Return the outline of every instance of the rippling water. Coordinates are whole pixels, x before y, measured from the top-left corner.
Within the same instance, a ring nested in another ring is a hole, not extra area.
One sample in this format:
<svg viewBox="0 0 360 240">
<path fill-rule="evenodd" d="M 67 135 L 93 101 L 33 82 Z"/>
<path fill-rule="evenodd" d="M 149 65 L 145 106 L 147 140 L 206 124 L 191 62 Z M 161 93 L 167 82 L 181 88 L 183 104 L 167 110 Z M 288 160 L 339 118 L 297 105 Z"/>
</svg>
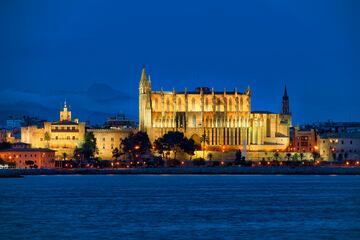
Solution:
<svg viewBox="0 0 360 240">
<path fill-rule="evenodd" d="M 210 176 L 164 176 L 142 175 L 113 176 L 109 175 L 79 176 L 28 176 L 22 179 L 0 179 L 0 239 L 213 239 L 360 239 L 360 176 L 228 176 L 224 175 Z"/>
</svg>

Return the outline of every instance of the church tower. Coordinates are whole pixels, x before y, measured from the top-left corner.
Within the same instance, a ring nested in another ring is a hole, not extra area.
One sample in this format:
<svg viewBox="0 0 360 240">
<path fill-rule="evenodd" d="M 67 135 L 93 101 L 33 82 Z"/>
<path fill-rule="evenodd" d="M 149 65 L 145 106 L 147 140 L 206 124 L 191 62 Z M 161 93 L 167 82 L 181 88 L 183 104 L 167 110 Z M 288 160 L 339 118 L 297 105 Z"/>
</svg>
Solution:
<svg viewBox="0 0 360 240">
<path fill-rule="evenodd" d="M 287 115 L 291 114 L 290 113 L 289 102 L 289 98 L 287 93 L 287 89 L 285 85 L 284 94 L 282 98 L 282 114 Z"/>
<path fill-rule="evenodd" d="M 146 76 L 146 71 L 145 67 L 143 67 L 140 80 L 139 89 L 139 130 L 142 131 L 146 131 L 148 127 L 149 129 L 151 126 L 151 96 L 151 84 L 150 80 L 151 79 Z"/>
<path fill-rule="evenodd" d="M 64 104 L 63 111 L 60 111 L 60 121 L 71 121 L 71 111 L 69 111 L 67 105 L 66 101 L 65 99 Z"/>
</svg>

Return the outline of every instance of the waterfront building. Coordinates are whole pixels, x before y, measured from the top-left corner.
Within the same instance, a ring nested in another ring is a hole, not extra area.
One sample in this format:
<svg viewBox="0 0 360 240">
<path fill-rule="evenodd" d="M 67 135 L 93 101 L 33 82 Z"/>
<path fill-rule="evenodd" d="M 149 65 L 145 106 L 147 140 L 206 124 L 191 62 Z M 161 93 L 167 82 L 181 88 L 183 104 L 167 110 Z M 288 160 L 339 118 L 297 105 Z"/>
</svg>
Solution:
<svg viewBox="0 0 360 240">
<path fill-rule="evenodd" d="M 205 139 L 207 149 L 220 150 L 227 151 L 241 148 L 248 151 L 267 151 L 286 150 L 289 144 L 289 128 L 291 127 L 292 121 L 289 105 L 289 99 L 286 88 L 285 89 L 282 101 L 282 110 L 280 114 L 266 111 L 261 111 L 255 112 L 251 110 L 251 91 L 249 87 L 243 92 L 239 92 L 236 88 L 231 91 L 224 90 L 218 91 L 204 87 L 196 88 L 194 92 L 189 90 L 179 91 L 174 90 L 170 91 L 154 91 L 151 87 L 150 77 L 147 76 L 144 68 L 141 75 L 139 90 L 139 130 L 147 132 L 151 141 L 153 141 L 167 132 L 176 130 L 184 133 L 188 138 L 192 138 L 196 143 L 201 144 Z"/>
<path fill-rule="evenodd" d="M 87 131 L 93 133 L 96 140 L 96 144 L 98 151 L 96 157 L 98 157 L 104 160 L 112 160 L 113 158 L 113 151 L 116 147 L 120 152 L 121 150 L 121 144 L 122 140 L 130 135 L 130 134 L 135 132 L 137 130 L 134 128 L 113 128 L 111 129 L 88 129 Z"/>
<path fill-rule="evenodd" d="M 320 155 L 323 160 L 339 161 L 348 160 L 360 160 L 360 132 L 342 132 L 338 133 L 326 133 L 320 134 L 318 141 Z"/>
<path fill-rule="evenodd" d="M 15 164 L 15 168 L 28 168 L 32 167 L 39 168 L 54 168 L 55 164 L 55 151 L 50 149 L 44 148 L 30 148 L 31 145 L 18 143 L 13 145 L 11 149 L 0 150 L 0 159 L 1 159 L 7 162 Z"/>
<path fill-rule="evenodd" d="M 85 133 L 85 123 L 81 123 L 76 118 L 72 121 L 72 114 L 65 101 L 63 109 L 60 112 L 60 116 L 59 121 L 53 122 L 44 122 L 42 127 L 34 126 L 30 126 L 21 128 L 21 141 L 27 143 L 31 144 L 32 147 L 37 148 L 49 148 L 56 151 L 56 159 L 72 159 L 74 151 L 76 147 L 80 147 L 84 139 Z"/>
<path fill-rule="evenodd" d="M 102 127 L 107 128 L 120 128 L 118 129 L 130 128 L 128 129 L 136 128 L 136 123 L 132 120 L 126 117 L 125 114 L 121 113 L 119 113 L 114 116 L 109 117 Z"/>
<path fill-rule="evenodd" d="M 301 153 L 310 152 L 317 152 L 319 151 L 318 142 L 317 144 L 318 139 L 316 130 L 314 129 L 303 129 L 299 127 L 294 127 L 290 129 L 290 143 L 288 149 L 288 151 L 295 152 L 303 152 Z"/>
</svg>

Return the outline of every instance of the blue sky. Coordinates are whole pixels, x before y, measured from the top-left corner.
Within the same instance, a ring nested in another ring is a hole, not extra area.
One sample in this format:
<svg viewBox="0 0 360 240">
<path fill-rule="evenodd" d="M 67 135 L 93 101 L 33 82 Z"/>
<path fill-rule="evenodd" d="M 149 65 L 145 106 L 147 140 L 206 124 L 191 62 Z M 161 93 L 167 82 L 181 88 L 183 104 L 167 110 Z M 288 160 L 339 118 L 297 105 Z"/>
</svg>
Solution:
<svg viewBox="0 0 360 240">
<path fill-rule="evenodd" d="M 294 124 L 325 120 L 348 121 L 360 121 L 360 101 L 358 95 L 360 84 L 360 1 L 308 0 L 297 1 L 277 0 L 229 1 L 84 1 L 35 1 L 2 0 L 0 4 L 0 121 L 10 114 L 29 114 L 55 121 L 58 117 L 58 111 L 65 97 L 72 107 L 73 115 L 92 122 L 103 122 L 107 116 L 122 111 L 136 120 L 138 111 L 138 85 L 142 65 L 146 64 L 154 89 L 193 89 L 199 86 L 209 86 L 220 90 L 237 88 L 242 91 L 249 85 L 252 90 L 252 109 L 279 112 L 284 85 L 287 85 Z"/>
</svg>

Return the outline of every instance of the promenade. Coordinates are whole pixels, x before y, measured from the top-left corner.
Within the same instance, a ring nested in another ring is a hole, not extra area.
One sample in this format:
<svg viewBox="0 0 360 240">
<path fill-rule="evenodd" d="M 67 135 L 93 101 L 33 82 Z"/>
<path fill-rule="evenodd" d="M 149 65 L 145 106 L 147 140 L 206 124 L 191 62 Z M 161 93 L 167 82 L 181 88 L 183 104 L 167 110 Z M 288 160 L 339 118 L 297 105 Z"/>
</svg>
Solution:
<svg viewBox="0 0 360 240">
<path fill-rule="evenodd" d="M 0 177 L 15 177 L 29 175 L 71 175 L 78 174 L 82 175 L 89 174 L 134 174 L 172 174 L 176 175 L 187 174 L 199 174 L 214 175 L 218 174 L 241 175 L 360 175 L 360 167 L 285 167 L 278 167 L 274 166 L 268 167 L 244 167 L 233 166 L 229 167 L 178 167 L 170 168 L 172 167 L 150 168 L 135 168 L 113 169 L 94 169 L 90 168 L 76 169 L 4 169 L 0 170 Z"/>
</svg>

